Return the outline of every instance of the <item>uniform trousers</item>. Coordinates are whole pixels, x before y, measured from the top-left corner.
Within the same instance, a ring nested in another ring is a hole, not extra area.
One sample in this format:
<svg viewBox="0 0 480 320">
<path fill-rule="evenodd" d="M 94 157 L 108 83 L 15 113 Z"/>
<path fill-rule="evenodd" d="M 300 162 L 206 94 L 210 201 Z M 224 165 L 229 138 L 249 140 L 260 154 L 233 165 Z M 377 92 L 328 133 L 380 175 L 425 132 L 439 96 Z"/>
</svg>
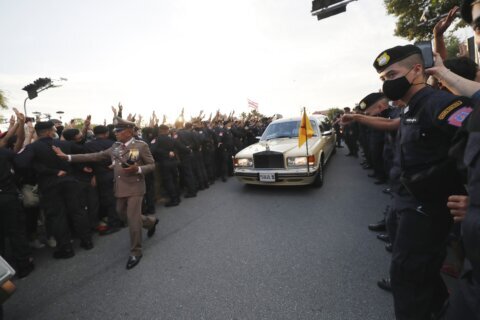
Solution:
<svg viewBox="0 0 480 320">
<path fill-rule="evenodd" d="M 448 295 L 447 289 L 440 274 L 440 269 L 446 256 L 446 241 L 452 223 L 452 219 L 446 207 L 437 206 L 436 208 L 403 209 L 398 211 L 398 225 L 394 243 L 390 273 L 396 318 L 398 320 L 430 319 L 432 314 L 437 314 L 441 309 Z"/>
<path fill-rule="evenodd" d="M 49 226 L 51 231 L 57 242 L 57 248 L 61 249 L 68 249 L 72 246 L 70 242 L 71 238 L 70 230 L 68 224 L 67 215 L 71 220 L 75 231 L 81 241 L 91 241 L 91 236 L 88 216 L 85 210 L 81 209 L 79 194 L 80 190 L 78 182 L 74 181 L 64 181 L 48 188 L 42 191 L 41 201 L 45 209 L 46 224 Z"/>
<path fill-rule="evenodd" d="M 143 195 L 135 196 L 117 198 L 117 211 L 122 221 L 127 221 L 130 235 L 130 250 L 132 256 L 142 256 L 142 228 L 149 229 L 153 227 L 156 221 L 155 217 L 142 215 L 142 209 Z"/>
<path fill-rule="evenodd" d="M 0 207 L 2 212 L 0 214 L 0 255 L 5 256 L 5 238 L 9 240 L 12 250 L 12 254 L 18 267 L 22 267 L 23 265 L 28 263 L 28 259 L 30 255 L 30 250 L 25 233 L 24 216 L 21 204 L 17 194 L 11 193 L 0 193 Z"/>
</svg>

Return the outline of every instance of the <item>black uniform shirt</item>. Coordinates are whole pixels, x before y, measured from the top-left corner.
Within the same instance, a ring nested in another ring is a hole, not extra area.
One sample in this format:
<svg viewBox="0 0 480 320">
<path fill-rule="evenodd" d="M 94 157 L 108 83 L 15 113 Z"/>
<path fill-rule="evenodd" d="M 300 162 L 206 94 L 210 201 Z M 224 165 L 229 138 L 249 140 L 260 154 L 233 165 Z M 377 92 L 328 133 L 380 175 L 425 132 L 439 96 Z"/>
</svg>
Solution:
<svg viewBox="0 0 480 320">
<path fill-rule="evenodd" d="M 13 165 L 12 165 L 15 154 L 12 150 L 2 147 L 0 150 L 0 194 L 9 193 L 16 193 L 15 176 L 14 177 Z"/>
</svg>

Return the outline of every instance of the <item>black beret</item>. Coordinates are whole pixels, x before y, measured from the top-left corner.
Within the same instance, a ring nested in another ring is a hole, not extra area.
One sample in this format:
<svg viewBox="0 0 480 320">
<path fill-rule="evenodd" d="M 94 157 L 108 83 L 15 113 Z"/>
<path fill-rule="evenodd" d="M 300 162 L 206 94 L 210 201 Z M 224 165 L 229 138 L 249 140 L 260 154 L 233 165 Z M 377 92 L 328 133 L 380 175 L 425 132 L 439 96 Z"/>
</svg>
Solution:
<svg viewBox="0 0 480 320">
<path fill-rule="evenodd" d="M 415 54 L 422 54 L 421 50 L 417 46 L 413 45 L 407 45 L 403 46 L 397 46 L 386 50 L 379 54 L 375 60 L 373 65 L 377 71 L 377 72 L 381 72 L 391 65 L 408 57 Z"/>
<path fill-rule="evenodd" d="M 374 92 L 376 93 L 372 93 L 363 98 L 359 104 L 359 108 L 363 111 L 370 107 L 380 100 L 380 99 L 385 98 L 385 95 L 383 93 L 379 92 Z"/>
<path fill-rule="evenodd" d="M 77 129 L 73 128 L 69 129 L 67 129 L 63 130 L 62 134 L 65 139 L 65 140 L 70 141 L 74 139 L 76 135 L 77 135 L 81 132 Z"/>
<path fill-rule="evenodd" d="M 109 132 L 109 128 L 107 126 L 99 125 L 94 127 L 93 131 L 95 135 L 100 134 L 104 134 Z"/>
<path fill-rule="evenodd" d="M 37 122 L 34 127 L 36 131 L 44 130 L 48 129 L 52 129 L 50 128 L 54 127 L 54 123 L 51 121 L 45 121 L 43 122 Z"/>
<path fill-rule="evenodd" d="M 472 4 L 477 0 L 464 0 L 460 11 L 461 11 L 461 15 L 464 21 L 471 25 L 472 21 Z"/>
</svg>

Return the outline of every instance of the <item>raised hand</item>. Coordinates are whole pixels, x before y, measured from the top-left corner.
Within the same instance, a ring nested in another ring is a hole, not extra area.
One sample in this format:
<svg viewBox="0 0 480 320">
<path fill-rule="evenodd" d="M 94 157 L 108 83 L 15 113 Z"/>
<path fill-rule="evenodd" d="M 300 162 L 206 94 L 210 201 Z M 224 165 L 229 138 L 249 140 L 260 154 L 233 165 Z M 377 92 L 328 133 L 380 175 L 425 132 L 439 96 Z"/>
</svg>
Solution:
<svg viewBox="0 0 480 320">
<path fill-rule="evenodd" d="M 435 37 L 442 37 L 443 35 L 450 26 L 455 18 L 456 13 L 459 11 L 459 8 L 460 7 L 456 6 L 450 10 L 448 15 L 437 23 L 434 28 L 433 31 Z"/>
<path fill-rule="evenodd" d="M 114 117 L 117 116 L 117 109 L 113 106 L 111 106 L 112 111 L 114 115 Z"/>
<path fill-rule="evenodd" d="M 17 119 L 17 121 L 24 123 L 25 121 L 25 117 L 23 113 L 22 115 L 22 113 L 17 110 L 19 109 L 13 108 L 14 113 L 15 112 Z"/>
</svg>

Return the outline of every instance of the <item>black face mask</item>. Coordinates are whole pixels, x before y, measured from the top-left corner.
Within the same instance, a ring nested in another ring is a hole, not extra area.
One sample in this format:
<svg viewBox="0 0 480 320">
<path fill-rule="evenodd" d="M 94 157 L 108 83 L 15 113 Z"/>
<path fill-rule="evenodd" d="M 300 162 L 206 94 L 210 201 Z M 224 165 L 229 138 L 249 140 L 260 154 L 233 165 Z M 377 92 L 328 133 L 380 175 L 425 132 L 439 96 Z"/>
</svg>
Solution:
<svg viewBox="0 0 480 320">
<path fill-rule="evenodd" d="M 405 76 L 392 80 L 388 80 L 384 81 L 383 86 L 383 92 L 388 99 L 393 100 L 399 100 L 403 97 L 404 97 L 410 88 L 412 84 L 410 83 L 406 77 L 413 69 L 413 67 Z"/>
</svg>

